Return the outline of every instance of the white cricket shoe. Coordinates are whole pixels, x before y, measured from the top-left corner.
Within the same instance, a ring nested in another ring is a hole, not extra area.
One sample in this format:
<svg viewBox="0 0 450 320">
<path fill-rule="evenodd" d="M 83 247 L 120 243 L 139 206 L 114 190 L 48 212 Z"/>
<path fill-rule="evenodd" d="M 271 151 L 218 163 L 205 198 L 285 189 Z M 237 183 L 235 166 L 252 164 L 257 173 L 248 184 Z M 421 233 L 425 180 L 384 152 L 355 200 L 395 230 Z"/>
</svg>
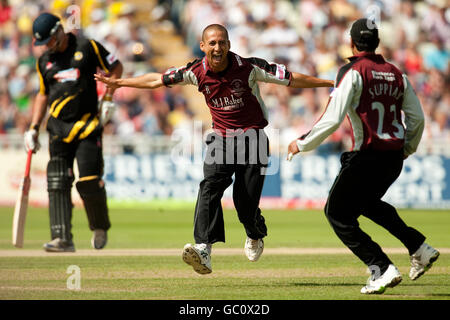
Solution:
<svg viewBox="0 0 450 320">
<path fill-rule="evenodd" d="M 91 244 L 94 249 L 100 249 L 104 248 L 107 242 L 107 234 L 105 230 L 101 229 L 96 229 L 93 231 L 93 235 L 91 239 Z"/>
<path fill-rule="evenodd" d="M 212 271 L 210 252 L 208 245 L 203 243 L 193 245 L 189 243 L 184 246 L 182 257 L 183 261 L 189 265 L 191 265 L 196 272 L 203 275 L 211 273 Z"/>
<path fill-rule="evenodd" d="M 64 241 L 60 238 L 56 238 L 48 242 L 43 245 L 45 251 L 50 252 L 75 252 L 75 248 L 73 243 L 72 241 L 68 242 Z"/>
<path fill-rule="evenodd" d="M 411 280 L 416 280 L 427 271 L 431 268 L 432 264 L 437 260 L 440 254 L 437 250 L 425 243 L 423 243 L 415 253 L 410 256 L 411 266 L 410 273 L 409 271 L 409 276 Z"/>
<path fill-rule="evenodd" d="M 263 252 L 264 248 L 264 243 L 263 239 L 254 240 L 248 237 L 247 238 L 245 244 L 244 250 L 246 255 L 250 261 L 255 262 L 258 260 Z"/>
<path fill-rule="evenodd" d="M 376 279 L 372 279 L 373 276 L 369 277 L 368 282 L 367 280 L 367 285 L 362 288 L 361 291 L 362 294 L 382 294 L 388 287 L 392 288 L 399 284 L 402 280 L 402 276 L 396 267 L 392 264 L 390 264 L 387 270 L 381 276 Z"/>
</svg>

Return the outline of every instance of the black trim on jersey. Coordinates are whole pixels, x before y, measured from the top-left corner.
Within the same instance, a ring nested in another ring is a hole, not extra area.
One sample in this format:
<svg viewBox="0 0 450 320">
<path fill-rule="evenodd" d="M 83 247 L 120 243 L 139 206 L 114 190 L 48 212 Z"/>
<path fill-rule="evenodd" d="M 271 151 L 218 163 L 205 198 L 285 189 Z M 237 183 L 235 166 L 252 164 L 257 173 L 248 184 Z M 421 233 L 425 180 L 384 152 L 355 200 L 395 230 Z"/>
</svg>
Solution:
<svg viewBox="0 0 450 320">
<path fill-rule="evenodd" d="M 345 75 L 358 60 L 359 59 L 352 59 L 349 63 L 341 67 L 338 72 L 336 79 L 336 88 L 338 87 L 341 81 L 344 77 Z"/>
<path fill-rule="evenodd" d="M 184 69 L 182 70 L 174 71 L 168 74 L 163 74 L 162 79 L 163 83 L 165 86 L 169 86 L 183 81 L 183 72 L 179 72 L 182 71 L 184 71 Z"/>
<path fill-rule="evenodd" d="M 169 86 L 183 81 L 183 74 L 184 72 L 202 61 L 201 59 L 196 59 L 185 66 L 177 70 L 173 70 L 168 73 L 163 74 L 162 79 L 163 84 L 168 87 Z"/>
<path fill-rule="evenodd" d="M 311 130 L 309 130 L 309 131 L 298 138 L 299 140 L 303 140 L 310 134 Z"/>
<path fill-rule="evenodd" d="M 250 57 L 252 58 L 247 58 L 247 59 L 251 64 L 256 66 L 275 76 L 277 71 L 277 64 L 273 63 L 273 64 L 268 63 L 266 60 L 260 58 L 254 57 Z M 291 79 L 291 73 L 287 70 L 285 68 L 285 74 L 284 79 Z"/>
</svg>

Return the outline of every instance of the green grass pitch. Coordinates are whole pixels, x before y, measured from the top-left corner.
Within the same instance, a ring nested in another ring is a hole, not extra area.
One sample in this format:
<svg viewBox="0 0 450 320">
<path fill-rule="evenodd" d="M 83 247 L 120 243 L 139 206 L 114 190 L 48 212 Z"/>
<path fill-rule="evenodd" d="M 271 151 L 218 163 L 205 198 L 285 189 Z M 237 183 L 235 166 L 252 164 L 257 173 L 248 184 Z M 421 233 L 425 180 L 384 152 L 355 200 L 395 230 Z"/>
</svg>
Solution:
<svg viewBox="0 0 450 320">
<path fill-rule="evenodd" d="M 0 208 L 0 300 L 11 299 L 80 299 L 195 300 L 353 300 L 357 299 L 380 300 L 450 300 L 450 211 L 402 210 L 398 211 L 404 220 L 427 236 L 427 242 L 442 251 L 440 258 L 426 275 L 414 282 L 408 278 L 409 258 L 406 253 L 397 252 L 388 254 L 403 274 L 403 282 L 383 295 L 367 296 L 358 293 L 368 277 L 365 266 L 351 253 L 328 253 L 318 254 L 310 251 L 296 254 L 276 252 L 285 248 L 297 249 L 345 248 L 328 224 L 322 211 L 300 210 L 279 211 L 263 210 L 269 230 L 265 241 L 266 251 L 257 263 L 248 262 L 243 252 L 245 233 L 234 211 L 225 210 L 226 243 L 214 244 L 212 259 L 213 273 L 205 276 L 198 275 L 181 260 L 181 252 L 185 243 L 193 241 L 193 205 L 172 206 L 163 203 L 145 207 L 116 207 L 109 211 L 112 224 L 107 248 L 98 253 L 90 247 L 90 235 L 84 210 L 75 207 L 73 218 L 73 232 L 77 254 L 43 254 L 42 244 L 50 239 L 47 209 L 30 208 L 27 217 L 24 249 L 16 249 L 11 244 L 11 228 L 13 208 Z M 385 249 L 403 248 L 401 243 L 386 231 L 365 218 L 360 218 L 361 227 Z M 66 271 L 71 264 L 80 267 L 81 290 L 67 289 L 67 281 L 70 275 Z M 113 254 L 128 251 L 134 254 Z M 162 254 L 152 254 L 157 248 Z M 213 253 L 233 249 L 228 253 Z"/>
</svg>

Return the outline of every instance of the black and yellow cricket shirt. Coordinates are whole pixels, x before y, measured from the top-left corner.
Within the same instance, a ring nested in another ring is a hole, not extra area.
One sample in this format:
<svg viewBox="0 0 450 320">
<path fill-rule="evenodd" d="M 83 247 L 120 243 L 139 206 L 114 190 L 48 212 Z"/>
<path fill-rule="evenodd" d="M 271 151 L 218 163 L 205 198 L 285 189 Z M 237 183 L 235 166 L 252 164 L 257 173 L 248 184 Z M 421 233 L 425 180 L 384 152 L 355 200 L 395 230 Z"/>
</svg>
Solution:
<svg viewBox="0 0 450 320">
<path fill-rule="evenodd" d="M 68 33 L 69 41 L 67 49 L 63 52 L 51 53 L 47 50 L 39 59 L 36 66 L 40 82 L 40 93 L 48 97 L 49 115 L 47 127 L 52 139 L 60 140 L 67 143 L 93 135 L 101 133 L 101 125 L 98 118 L 98 98 L 95 80 L 93 76 L 99 68 L 108 73 L 115 67 L 118 62 L 117 58 L 109 52 L 98 42 Z"/>
</svg>

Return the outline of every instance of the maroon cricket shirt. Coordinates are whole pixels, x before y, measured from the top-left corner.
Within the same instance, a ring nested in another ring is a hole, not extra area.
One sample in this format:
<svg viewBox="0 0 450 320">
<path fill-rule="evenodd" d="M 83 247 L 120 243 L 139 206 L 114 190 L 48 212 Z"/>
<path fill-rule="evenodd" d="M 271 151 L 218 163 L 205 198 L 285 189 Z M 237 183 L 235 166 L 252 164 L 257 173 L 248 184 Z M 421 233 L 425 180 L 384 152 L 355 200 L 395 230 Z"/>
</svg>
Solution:
<svg viewBox="0 0 450 320">
<path fill-rule="evenodd" d="M 249 129 L 263 129 L 268 123 L 266 106 L 261 98 L 257 81 L 270 82 L 288 86 L 291 79 L 291 74 L 282 64 L 271 63 L 259 58 L 244 58 L 230 51 L 228 55 L 229 62 L 226 70 L 218 73 L 211 71 L 206 58 L 196 60 L 181 68 L 168 70 L 162 77 L 163 83 L 167 86 L 174 84 L 184 85 L 189 84 L 195 85 L 204 96 L 212 117 L 214 130 L 223 136 L 233 135 L 233 131 L 240 129 L 245 131 Z"/>
<path fill-rule="evenodd" d="M 421 105 L 407 77 L 398 70 L 395 66 L 388 62 L 380 55 L 372 53 L 364 52 L 350 58 L 350 62 L 339 70 L 336 80 L 336 87 L 332 92 L 326 109 L 311 131 L 296 141 L 300 151 L 308 151 L 314 149 L 327 137 L 337 129 L 345 117 L 349 118 L 353 133 L 353 151 L 368 150 L 384 151 L 405 149 L 405 156 L 415 152 L 420 141 L 424 127 L 424 117 Z M 404 115 L 404 124 L 401 120 Z"/>
</svg>

